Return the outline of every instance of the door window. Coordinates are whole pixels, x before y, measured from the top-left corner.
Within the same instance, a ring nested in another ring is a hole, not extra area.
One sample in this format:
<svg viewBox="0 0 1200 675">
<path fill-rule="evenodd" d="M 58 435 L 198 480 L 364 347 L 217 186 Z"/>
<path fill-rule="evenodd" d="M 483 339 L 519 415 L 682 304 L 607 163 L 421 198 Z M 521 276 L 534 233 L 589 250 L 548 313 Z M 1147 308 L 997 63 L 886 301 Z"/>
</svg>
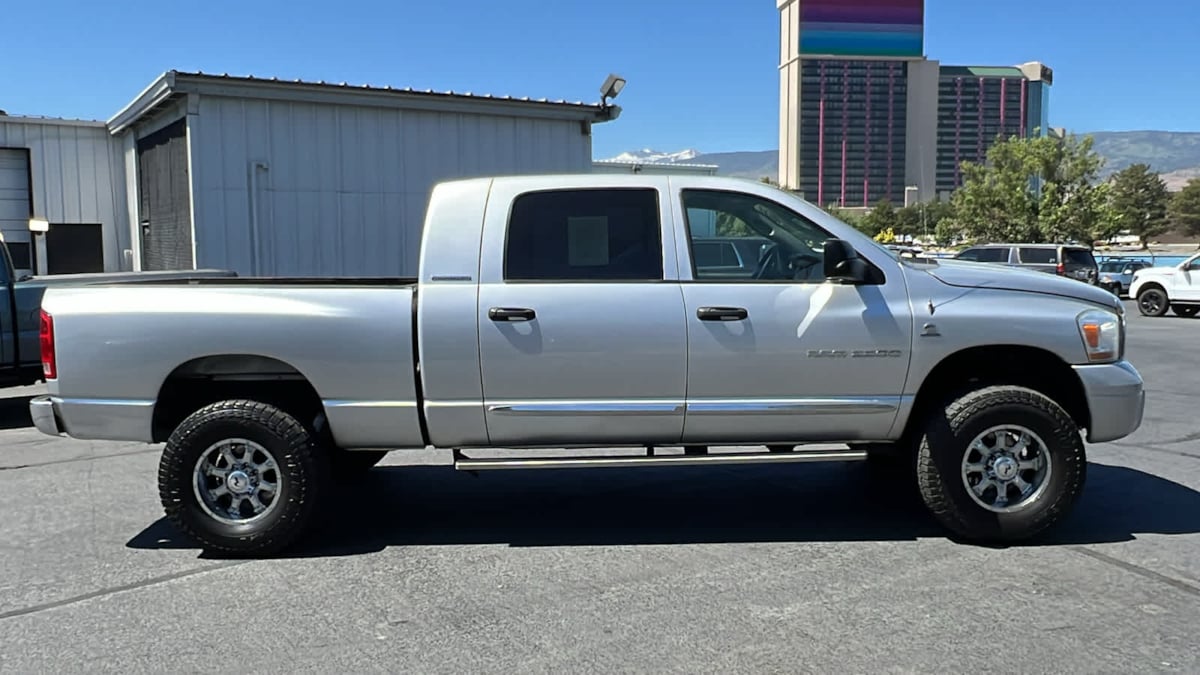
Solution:
<svg viewBox="0 0 1200 675">
<path fill-rule="evenodd" d="M 1079 265 L 1090 267 L 1097 265 L 1095 259 L 1091 252 L 1085 249 L 1080 249 L 1068 248 L 1063 251 L 1064 262 L 1068 264 Z"/>
<path fill-rule="evenodd" d="M 1022 263 L 1029 264 L 1055 264 L 1058 262 L 1056 249 L 1052 248 L 1028 247 L 1019 248 L 1019 256 Z"/>
<path fill-rule="evenodd" d="M 701 280 L 791 281 L 819 283 L 825 280 L 824 271 L 823 244 L 831 235 L 807 219 L 772 201 L 748 194 L 713 190 L 684 190 L 682 199 L 689 235 L 689 247 L 694 279 Z M 743 260 L 747 273 L 732 277 L 703 264 L 706 260 L 700 247 L 704 246 L 704 237 L 710 235 L 709 223 L 716 231 L 711 233 L 733 243 L 739 250 L 757 252 L 756 256 Z"/>
<path fill-rule="evenodd" d="M 991 247 L 989 248 L 975 248 L 966 250 L 955 257 L 958 259 L 976 262 L 999 263 L 1007 263 L 1009 256 L 1009 250 L 1001 247 Z"/>
<path fill-rule="evenodd" d="M 505 279 L 509 281 L 650 281 L 663 279 L 663 266 L 658 195 L 655 189 L 582 189 L 536 192 L 521 195 L 514 200 L 508 228 L 505 256 Z"/>
</svg>

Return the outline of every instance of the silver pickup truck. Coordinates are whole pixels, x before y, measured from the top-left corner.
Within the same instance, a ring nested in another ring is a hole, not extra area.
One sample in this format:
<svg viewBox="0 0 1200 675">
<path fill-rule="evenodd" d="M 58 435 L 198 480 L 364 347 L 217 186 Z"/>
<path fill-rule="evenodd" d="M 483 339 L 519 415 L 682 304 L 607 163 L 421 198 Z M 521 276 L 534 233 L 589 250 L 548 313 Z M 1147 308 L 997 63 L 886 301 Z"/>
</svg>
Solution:
<svg viewBox="0 0 1200 675">
<path fill-rule="evenodd" d="M 30 404 L 36 426 L 47 435 L 163 443 L 158 490 L 169 521 L 208 550 L 264 555 L 283 550 L 301 536 L 329 485 L 374 466 L 387 452 L 434 447 L 451 451 L 455 467 L 468 470 L 869 460 L 909 477 L 936 519 L 966 541 L 1030 538 L 1065 517 L 1085 485 L 1085 445 L 1130 435 L 1142 421 L 1144 394 L 1140 374 L 1125 360 L 1125 317 L 1121 302 L 1103 289 L 1050 275 L 967 262 L 900 257 L 793 194 L 760 183 L 716 177 L 558 175 L 472 179 L 441 183 L 430 194 L 416 279 L 208 279 L 49 289 L 44 297 L 41 342 L 49 393 Z M 748 275 L 732 276 L 693 264 L 692 241 L 731 234 L 767 241 Z"/>
</svg>

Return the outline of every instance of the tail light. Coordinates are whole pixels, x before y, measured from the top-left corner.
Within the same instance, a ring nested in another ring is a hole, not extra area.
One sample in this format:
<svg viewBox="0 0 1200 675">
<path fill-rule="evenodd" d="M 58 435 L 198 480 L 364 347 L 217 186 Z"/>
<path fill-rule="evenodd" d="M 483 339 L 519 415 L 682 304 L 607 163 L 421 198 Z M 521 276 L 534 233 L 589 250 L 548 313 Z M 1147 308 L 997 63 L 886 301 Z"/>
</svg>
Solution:
<svg viewBox="0 0 1200 675">
<path fill-rule="evenodd" d="M 40 349 L 44 376 L 48 380 L 57 378 L 57 371 L 55 349 L 54 325 L 52 316 L 43 309 L 40 312 Z"/>
<path fill-rule="evenodd" d="M 1061 262 L 1057 264 L 1056 271 L 1057 275 L 1065 275 L 1065 264 Z"/>
</svg>

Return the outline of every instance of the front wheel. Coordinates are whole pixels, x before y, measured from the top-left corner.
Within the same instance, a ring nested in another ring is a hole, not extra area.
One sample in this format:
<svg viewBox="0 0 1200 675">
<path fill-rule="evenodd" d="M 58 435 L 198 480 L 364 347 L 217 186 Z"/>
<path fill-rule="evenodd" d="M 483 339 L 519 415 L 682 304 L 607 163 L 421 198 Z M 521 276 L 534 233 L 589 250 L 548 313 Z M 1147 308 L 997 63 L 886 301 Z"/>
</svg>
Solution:
<svg viewBox="0 0 1200 675">
<path fill-rule="evenodd" d="M 1150 287 L 1140 291 L 1137 297 L 1137 305 L 1140 313 L 1146 316 L 1155 317 L 1159 317 L 1164 316 L 1170 307 L 1166 293 L 1160 288 L 1154 287 Z"/>
<path fill-rule="evenodd" d="M 185 419 L 168 439 L 160 461 L 158 476 L 160 498 L 168 520 L 180 531 L 207 549 L 230 553 L 263 555 L 278 552 L 296 541 L 308 525 L 329 470 L 327 457 L 303 425 L 289 414 L 273 406 L 254 401 L 232 400 L 208 405 Z"/>
<path fill-rule="evenodd" d="M 1086 478 L 1086 455 L 1077 426 L 1059 404 L 1034 390 L 1013 386 L 993 386 L 964 395 L 933 416 L 919 445 L 917 465 L 918 483 L 925 504 L 939 522 L 965 539 L 979 541 L 1010 541 L 1030 538 L 1061 521 L 1077 501 Z"/>
</svg>

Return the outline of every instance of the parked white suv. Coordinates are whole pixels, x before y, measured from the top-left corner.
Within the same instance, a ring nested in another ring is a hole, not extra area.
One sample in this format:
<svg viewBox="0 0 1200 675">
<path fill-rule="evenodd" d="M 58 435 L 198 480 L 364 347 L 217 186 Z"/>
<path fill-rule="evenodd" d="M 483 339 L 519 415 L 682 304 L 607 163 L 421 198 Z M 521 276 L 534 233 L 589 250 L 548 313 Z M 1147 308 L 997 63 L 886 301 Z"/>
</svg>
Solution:
<svg viewBox="0 0 1200 675">
<path fill-rule="evenodd" d="M 1139 311 L 1144 315 L 1154 317 L 1162 317 L 1171 309 L 1178 316 L 1189 318 L 1200 312 L 1200 252 L 1174 266 L 1161 266 L 1145 268 L 1135 271 L 1130 285 L 1129 296 L 1136 299 Z"/>
</svg>

